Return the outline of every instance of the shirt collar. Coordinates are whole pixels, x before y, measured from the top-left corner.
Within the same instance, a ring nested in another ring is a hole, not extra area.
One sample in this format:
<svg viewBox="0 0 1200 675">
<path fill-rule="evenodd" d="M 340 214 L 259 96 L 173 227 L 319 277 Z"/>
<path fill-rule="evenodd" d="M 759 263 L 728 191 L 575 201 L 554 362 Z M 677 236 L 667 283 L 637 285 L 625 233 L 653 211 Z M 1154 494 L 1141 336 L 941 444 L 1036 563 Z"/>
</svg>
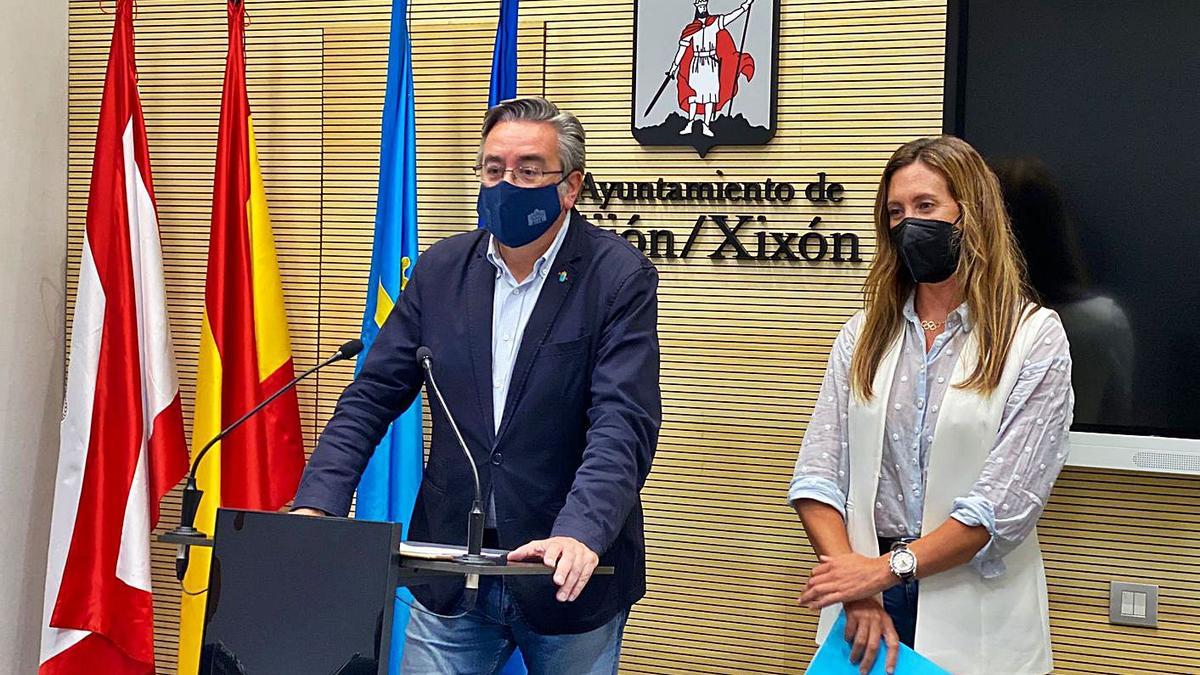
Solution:
<svg viewBox="0 0 1200 675">
<path fill-rule="evenodd" d="M 973 321 L 967 303 L 963 302 L 948 315 L 946 321 L 946 330 L 950 330 L 956 327 L 956 325 L 961 325 L 964 331 L 969 333 L 973 328 Z M 903 307 L 903 316 L 913 324 L 920 325 L 920 320 L 915 309 L 915 291 L 910 293 Z"/>
<path fill-rule="evenodd" d="M 533 273 L 521 283 L 526 283 L 537 277 L 545 278 L 549 273 L 555 259 L 565 240 L 571 218 L 568 216 L 564 221 L 562 226 L 547 251 L 535 261 Z M 494 235 L 489 235 L 489 244 L 486 256 L 488 260 L 497 270 L 498 276 L 507 276 L 512 278 L 515 286 L 515 279 L 499 252 L 498 243 Z"/>
</svg>

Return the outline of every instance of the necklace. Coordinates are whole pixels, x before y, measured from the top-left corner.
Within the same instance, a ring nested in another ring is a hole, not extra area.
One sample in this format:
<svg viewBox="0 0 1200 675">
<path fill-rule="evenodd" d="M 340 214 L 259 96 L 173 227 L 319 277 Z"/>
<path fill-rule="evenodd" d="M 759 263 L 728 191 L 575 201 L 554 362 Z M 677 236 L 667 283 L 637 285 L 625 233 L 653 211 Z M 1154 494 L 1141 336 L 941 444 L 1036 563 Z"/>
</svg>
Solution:
<svg viewBox="0 0 1200 675">
<path fill-rule="evenodd" d="M 921 320 L 920 324 L 925 331 L 936 331 L 941 327 L 945 325 L 945 321 L 938 322 L 925 320 Z"/>
</svg>

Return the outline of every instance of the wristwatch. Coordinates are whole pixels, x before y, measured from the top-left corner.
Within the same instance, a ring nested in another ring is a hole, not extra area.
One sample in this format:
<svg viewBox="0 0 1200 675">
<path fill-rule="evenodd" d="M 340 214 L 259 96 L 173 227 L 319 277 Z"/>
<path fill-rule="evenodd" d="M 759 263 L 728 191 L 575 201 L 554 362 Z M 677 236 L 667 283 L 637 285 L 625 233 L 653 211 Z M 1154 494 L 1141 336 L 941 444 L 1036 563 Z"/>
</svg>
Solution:
<svg viewBox="0 0 1200 675">
<path fill-rule="evenodd" d="M 908 547 L 906 542 L 898 541 L 893 544 L 891 550 L 889 560 L 889 570 L 901 580 L 906 582 L 915 578 L 917 570 L 917 559 L 915 555 Z"/>
</svg>

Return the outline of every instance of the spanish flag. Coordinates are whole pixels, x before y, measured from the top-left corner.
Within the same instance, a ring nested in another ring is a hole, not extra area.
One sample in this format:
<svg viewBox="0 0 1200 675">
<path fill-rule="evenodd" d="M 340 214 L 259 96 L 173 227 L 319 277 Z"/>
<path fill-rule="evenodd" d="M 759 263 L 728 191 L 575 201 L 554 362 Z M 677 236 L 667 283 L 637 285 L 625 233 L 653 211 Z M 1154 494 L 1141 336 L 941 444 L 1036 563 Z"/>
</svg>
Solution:
<svg viewBox="0 0 1200 675">
<path fill-rule="evenodd" d="M 231 0 L 228 5 L 228 50 L 218 140 L 204 312 L 201 336 L 192 444 L 194 453 L 221 430 L 295 377 L 280 279 L 246 90 L 244 40 L 244 10 L 241 0 Z M 198 485 L 204 493 L 195 527 L 211 535 L 217 507 L 278 510 L 294 495 L 304 462 L 298 402 L 294 392 L 289 391 L 211 449 L 198 470 Z M 179 643 L 179 674 L 190 675 L 198 671 L 210 558 L 208 550 L 196 547 L 184 582 Z"/>
</svg>

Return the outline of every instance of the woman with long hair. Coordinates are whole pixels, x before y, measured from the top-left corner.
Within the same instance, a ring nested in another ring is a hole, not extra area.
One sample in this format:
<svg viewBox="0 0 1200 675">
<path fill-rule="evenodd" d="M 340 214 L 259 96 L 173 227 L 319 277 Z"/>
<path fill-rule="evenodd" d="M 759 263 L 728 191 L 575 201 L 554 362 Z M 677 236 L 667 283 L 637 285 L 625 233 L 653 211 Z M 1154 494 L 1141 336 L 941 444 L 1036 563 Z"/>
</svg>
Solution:
<svg viewBox="0 0 1200 675">
<path fill-rule="evenodd" d="M 818 637 L 823 640 L 841 611 L 846 615 L 845 638 L 853 643 L 851 658 L 865 674 L 882 655 L 893 672 L 899 642 L 908 645 L 956 675 L 1039 675 L 1052 671 L 1045 576 L 1035 526 L 1065 460 L 1073 402 L 1069 347 L 1059 316 L 1034 302 L 996 177 L 975 150 L 961 139 L 945 136 L 907 142 L 892 155 L 881 177 L 875 205 L 876 254 L 864 288 L 864 308 L 844 325 L 834 344 L 819 396 L 798 457 L 789 495 L 819 559 L 799 601 L 822 612 Z"/>
</svg>

